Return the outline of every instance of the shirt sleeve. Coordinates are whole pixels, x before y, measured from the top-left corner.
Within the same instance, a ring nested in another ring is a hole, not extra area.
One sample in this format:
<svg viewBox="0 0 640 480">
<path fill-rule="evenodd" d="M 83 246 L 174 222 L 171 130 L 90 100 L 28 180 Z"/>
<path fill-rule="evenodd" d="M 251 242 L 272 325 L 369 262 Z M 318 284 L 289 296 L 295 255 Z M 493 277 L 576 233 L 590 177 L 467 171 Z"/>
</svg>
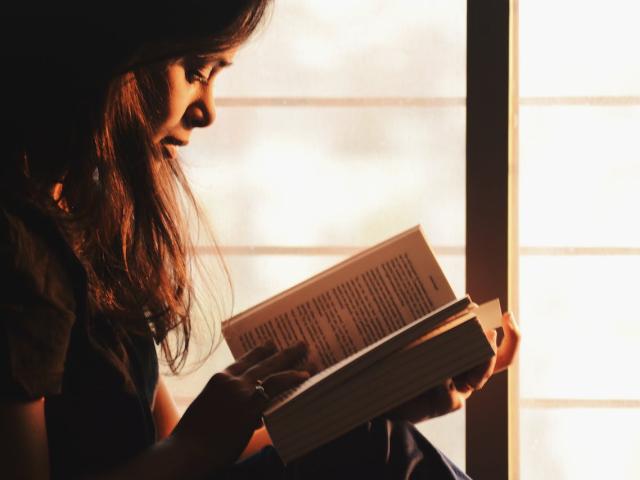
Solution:
<svg viewBox="0 0 640 480">
<path fill-rule="evenodd" d="M 66 355 L 72 327 L 75 320 L 75 297 L 70 276 L 60 256 L 47 240 L 33 231 L 25 220 L 4 210 L 0 210 L 0 399 L 29 400 L 60 392 Z"/>
</svg>

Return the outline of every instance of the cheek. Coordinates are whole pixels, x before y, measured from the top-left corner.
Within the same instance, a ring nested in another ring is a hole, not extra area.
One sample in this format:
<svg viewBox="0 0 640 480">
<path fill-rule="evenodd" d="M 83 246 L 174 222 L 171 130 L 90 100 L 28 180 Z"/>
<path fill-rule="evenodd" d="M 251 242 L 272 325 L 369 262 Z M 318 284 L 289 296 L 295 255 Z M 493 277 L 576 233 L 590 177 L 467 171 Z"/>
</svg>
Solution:
<svg viewBox="0 0 640 480">
<path fill-rule="evenodd" d="M 156 133 L 154 137 L 156 141 L 159 141 L 177 127 L 181 125 L 182 119 L 189 105 L 189 86 L 185 80 L 179 78 L 179 72 L 168 71 L 168 75 L 167 90 L 164 97 L 162 112 L 157 122 Z"/>
<path fill-rule="evenodd" d="M 169 96 L 165 105 L 165 110 L 163 118 L 161 119 L 160 130 L 166 132 L 179 125 L 185 109 L 184 104 L 181 99 L 174 96 Z"/>
</svg>

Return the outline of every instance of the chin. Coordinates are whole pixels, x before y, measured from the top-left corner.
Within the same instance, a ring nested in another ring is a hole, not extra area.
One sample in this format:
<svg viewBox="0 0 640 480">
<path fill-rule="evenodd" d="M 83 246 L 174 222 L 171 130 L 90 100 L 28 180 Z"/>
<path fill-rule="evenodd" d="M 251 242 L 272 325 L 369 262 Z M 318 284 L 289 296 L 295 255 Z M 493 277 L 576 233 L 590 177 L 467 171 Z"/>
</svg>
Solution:
<svg viewBox="0 0 640 480">
<path fill-rule="evenodd" d="M 161 150 L 164 158 L 167 159 L 175 159 L 177 156 L 177 148 L 175 145 L 169 144 L 162 144 L 161 146 Z"/>
</svg>

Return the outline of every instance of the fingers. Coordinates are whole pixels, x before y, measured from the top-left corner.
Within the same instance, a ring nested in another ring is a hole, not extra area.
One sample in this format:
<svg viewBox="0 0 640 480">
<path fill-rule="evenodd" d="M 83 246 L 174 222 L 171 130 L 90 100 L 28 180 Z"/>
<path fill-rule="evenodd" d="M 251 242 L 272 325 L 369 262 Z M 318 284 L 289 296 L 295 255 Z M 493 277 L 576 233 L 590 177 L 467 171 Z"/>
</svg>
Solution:
<svg viewBox="0 0 640 480">
<path fill-rule="evenodd" d="M 268 396 L 272 398 L 298 385 L 308 379 L 311 374 L 307 371 L 289 370 L 282 372 L 276 373 L 269 376 L 262 382 L 264 388 Z"/>
<path fill-rule="evenodd" d="M 453 380 L 458 391 L 467 398 L 476 390 L 481 390 L 492 375 L 508 368 L 512 363 L 517 352 L 520 339 L 520 332 L 511 312 L 506 312 L 502 318 L 502 323 L 504 334 L 503 339 L 499 347 L 496 345 L 497 339 L 497 332 L 493 330 L 485 332 L 490 343 L 496 354 L 488 361 L 468 371 L 456 376 Z"/>
<path fill-rule="evenodd" d="M 273 342 L 269 341 L 263 345 L 256 347 L 248 352 L 236 362 L 228 367 L 227 371 L 233 375 L 240 375 L 255 364 L 271 356 L 276 352 L 276 348 Z"/>
<path fill-rule="evenodd" d="M 240 453 L 248 441 L 253 431 L 260 426 L 263 413 L 272 399 L 309 378 L 310 374 L 306 367 L 298 367 L 308 351 L 304 345 L 299 345 L 277 352 L 273 344 L 267 344 L 252 350 L 225 370 L 212 376 L 196 399 L 190 405 L 177 428 L 187 438 L 194 438 L 194 444 L 209 443 L 212 451 L 216 451 L 228 444 L 229 458 Z M 219 432 L 212 436 L 212 431 Z"/>
<path fill-rule="evenodd" d="M 520 340 L 520 330 L 511 312 L 506 312 L 502 318 L 502 325 L 504 333 L 504 337 L 498 349 L 496 357 L 496 363 L 494 373 L 499 372 L 507 368 L 512 364 L 517 352 Z"/>
<path fill-rule="evenodd" d="M 496 354 L 484 363 L 458 375 L 453 378 L 456 388 L 460 392 L 467 398 L 473 391 L 482 389 L 494 372 L 497 359 Z M 494 329 L 485 333 L 495 352 L 497 349 L 496 343 L 497 341 L 497 333 Z"/>
<path fill-rule="evenodd" d="M 307 348 L 305 344 L 300 343 L 276 353 L 249 368 L 244 372 L 244 376 L 254 381 L 263 380 L 272 374 L 292 369 L 297 364 L 301 362 L 305 357 L 307 353 Z"/>
<path fill-rule="evenodd" d="M 261 381 L 256 379 L 252 399 L 258 407 L 260 411 L 264 411 L 268 406 L 272 399 L 298 385 L 308 379 L 313 374 L 306 370 L 286 370 L 271 374 Z M 251 383 L 253 380 L 249 376 L 244 376 L 244 381 Z M 261 393 L 259 389 L 263 389 Z"/>
<path fill-rule="evenodd" d="M 496 352 L 497 354 L 498 348 L 497 341 L 498 335 L 497 331 L 494 329 L 489 331 L 485 331 L 485 334 L 495 354 Z"/>
<path fill-rule="evenodd" d="M 504 336 L 500 346 L 496 346 L 497 334 L 495 330 L 485 332 L 490 343 L 496 354 L 489 361 L 453 378 L 458 390 L 468 397 L 475 390 L 481 390 L 492 375 L 506 369 L 512 364 L 518 349 L 520 338 L 520 332 L 511 312 L 506 312 L 502 318 L 502 324 Z"/>
<path fill-rule="evenodd" d="M 240 403 L 248 401 L 252 411 L 261 412 L 266 408 L 272 398 L 293 387 L 310 377 L 311 372 L 315 372 L 315 367 L 308 362 L 303 362 L 307 353 L 306 344 L 300 343 L 278 352 L 272 341 L 266 344 L 251 350 L 235 363 L 228 367 L 225 372 L 215 375 L 209 383 L 214 387 L 232 390 Z"/>
</svg>

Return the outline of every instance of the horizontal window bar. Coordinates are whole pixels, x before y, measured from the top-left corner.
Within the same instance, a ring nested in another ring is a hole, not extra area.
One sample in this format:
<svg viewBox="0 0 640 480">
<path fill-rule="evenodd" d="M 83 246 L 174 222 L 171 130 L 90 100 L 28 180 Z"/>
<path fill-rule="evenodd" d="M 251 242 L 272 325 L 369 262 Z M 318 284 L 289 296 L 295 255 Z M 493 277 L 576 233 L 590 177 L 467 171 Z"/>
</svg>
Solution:
<svg viewBox="0 0 640 480">
<path fill-rule="evenodd" d="M 345 246 L 275 246 L 261 245 L 255 246 L 227 245 L 219 247 L 222 254 L 229 255 L 287 255 L 310 256 L 351 255 L 367 247 Z M 640 247 L 606 247 L 523 247 L 519 249 L 521 255 L 528 256 L 632 256 L 640 255 Z M 435 253 L 441 255 L 465 255 L 465 248 L 461 246 L 433 246 Z M 217 253 L 214 246 L 199 246 L 196 253 L 207 255 Z"/>
<path fill-rule="evenodd" d="M 465 97 L 224 97 L 216 99 L 216 104 L 221 107 L 445 107 L 458 106 L 463 107 L 467 104 Z"/>
<path fill-rule="evenodd" d="M 547 409 L 570 408 L 570 409 L 581 408 L 610 409 L 640 409 L 640 399 L 577 399 L 555 398 L 544 399 L 530 398 L 520 398 L 520 405 L 522 408 L 539 409 Z"/>
<path fill-rule="evenodd" d="M 417 107 L 421 108 L 454 107 L 466 107 L 466 97 L 460 97 L 221 97 L 216 99 L 217 105 L 221 107 L 239 108 L 244 107 L 371 107 Z M 559 96 L 555 97 L 520 97 L 520 105 L 531 106 L 640 106 L 640 96 Z"/>
<path fill-rule="evenodd" d="M 520 97 L 520 105 L 531 106 L 601 106 L 605 107 L 618 106 L 640 106 L 640 96 L 563 96 L 561 97 Z"/>
<path fill-rule="evenodd" d="M 606 246 L 600 247 L 555 247 L 521 247 L 519 250 L 521 255 L 538 256 L 597 256 L 604 255 L 627 256 L 640 255 L 640 247 L 610 247 Z"/>
</svg>

